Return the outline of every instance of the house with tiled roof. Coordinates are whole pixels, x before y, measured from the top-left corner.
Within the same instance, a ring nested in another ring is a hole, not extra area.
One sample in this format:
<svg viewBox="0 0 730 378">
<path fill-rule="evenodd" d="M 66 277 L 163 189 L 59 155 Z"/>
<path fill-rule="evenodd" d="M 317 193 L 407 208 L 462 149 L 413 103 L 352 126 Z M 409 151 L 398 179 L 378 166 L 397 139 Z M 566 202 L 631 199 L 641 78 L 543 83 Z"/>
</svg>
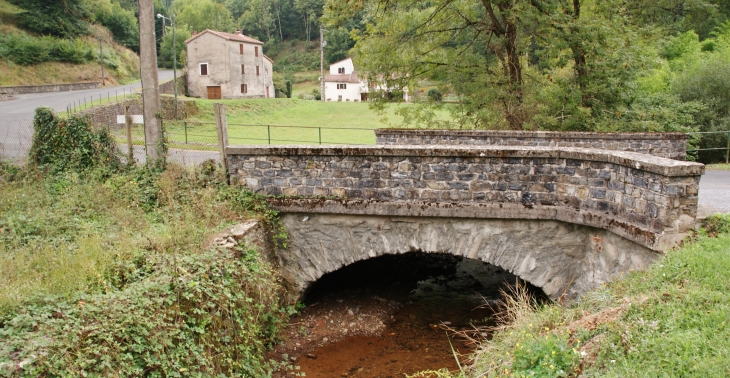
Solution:
<svg viewBox="0 0 730 378">
<path fill-rule="evenodd" d="M 350 102 L 367 101 L 369 92 L 371 88 L 377 90 L 381 89 L 380 85 L 370 84 L 363 78 L 360 78 L 359 74 L 355 69 L 352 58 L 347 58 L 330 65 L 329 74 L 325 76 L 325 90 L 324 94 L 327 101 L 339 101 Z M 405 89 L 403 100 L 408 101 L 408 93 Z"/>
<path fill-rule="evenodd" d="M 233 34 L 207 29 L 199 33 L 195 33 L 185 41 L 187 47 L 188 91 L 190 96 L 211 99 L 253 98 L 271 98 L 275 97 L 273 81 L 273 61 L 263 53 L 263 43 L 238 31 Z"/>
<path fill-rule="evenodd" d="M 325 99 L 328 101 L 367 101 L 368 88 L 366 83 L 360 79 L 354 68 L 354 63 L 350 57 L 345 59 L 331 64 L 329 68 L 329 73 L 325 77 Z"/>
</svg>

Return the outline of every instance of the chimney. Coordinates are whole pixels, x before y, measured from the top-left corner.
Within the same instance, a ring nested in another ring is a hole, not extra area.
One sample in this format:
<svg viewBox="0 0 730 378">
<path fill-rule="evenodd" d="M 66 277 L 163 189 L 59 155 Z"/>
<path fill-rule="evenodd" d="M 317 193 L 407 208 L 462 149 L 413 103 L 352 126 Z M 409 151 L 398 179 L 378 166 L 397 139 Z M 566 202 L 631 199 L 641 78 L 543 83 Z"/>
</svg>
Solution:
<svg viewBox="0 0 730 378">
<path fill-rule="evenodd" d="M 235 33 L 235 35 L 242 35 L 242 30 L 236 30 Z"/>
</svg>

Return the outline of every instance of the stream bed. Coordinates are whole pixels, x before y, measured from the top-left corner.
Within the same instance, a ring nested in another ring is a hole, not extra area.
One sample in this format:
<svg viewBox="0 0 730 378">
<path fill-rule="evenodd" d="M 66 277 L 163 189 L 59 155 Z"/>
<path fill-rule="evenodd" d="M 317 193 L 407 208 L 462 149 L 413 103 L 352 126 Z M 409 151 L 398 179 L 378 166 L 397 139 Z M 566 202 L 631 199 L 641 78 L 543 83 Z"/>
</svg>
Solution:
<svg viewBox="0 0 730 378">
<path fill-rule="evenodd" d="M 289 361 L 289 367 L 277 373 L 278 378 L 304 373 L 307 377 L 402 377 L 421 371 L 443 369 L 458 370 L 457 357 L 463 365 L 475 346 L 456 332 L 465 330 L 473 331 L 475 327 L 494 325 L 492 316 L 501 295 L 500 290 L 515 284 L 518 278 L 496 266 L 447 254 L 413 252 L 400 255 L 388 255 L 355 263 L 324 276 L 313 285 L 304 297 L 305 308 L 291 320 L 284 333 L 284 342 L 269 357 Z"/>
</svg>

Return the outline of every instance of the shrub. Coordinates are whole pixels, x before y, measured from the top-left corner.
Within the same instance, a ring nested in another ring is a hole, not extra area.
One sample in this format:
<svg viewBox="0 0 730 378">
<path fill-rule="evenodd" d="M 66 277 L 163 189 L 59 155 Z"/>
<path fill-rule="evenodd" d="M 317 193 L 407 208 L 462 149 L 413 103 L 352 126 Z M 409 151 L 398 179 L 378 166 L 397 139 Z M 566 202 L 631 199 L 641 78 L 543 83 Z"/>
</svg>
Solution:
<svg viewBox="0 0 730 378">
<path fill-rule="evenodd" d="M 438 102 L 442 101 L 442 94 L 438 89 L 432 88 L 428 90 L 427 95 L 431 100 Z"/>
<path fill-rule="evenodd" d="M 47 168 L 52 172 L 57 172 L 70 170 L 80 172 L 92 168 L 105 167 L 115 171 L 121 167 L 121 163 L 118 157 L 116 144 L 106 129 L 92 131 L 88 122 L 82 117 L 72 116 L 67 120 L 59 119 L 50 108 L 37 108 L 33 122 L 34 132 L 32 144 L 29 154 L 31 161 L 41 168 Z"/>
<path fill-rule="evenodd" d="M 40 37 L 34 37 L 26 34 L 16 33 L 9 33 L 4 35 L 0 35 L 0 57 L 21 65 L 28 66 L 49 61 L 67 62 L 79 64 L 91 60 L 95 59 L 93 52 L 89 46 L 81 40 L 60 39 L 48 36 Z"/>
<path fill-rule="evenodd" d="M 88 295 L 80 294 L 68 303 L 50 302 L 28 306 L 0 329 L 0 375 L 45 376 L 218 376 L 247 377 L 266 376 L 271 367 L 264 358 L 264 352 L 273 345 L 277 333 L 289 311 L 279 305 L 281 288 L 274 284 L 273 270 L 251 248 L 240 248 L 233 254 L 215 250 L 189 256 L 145 255 L 129 266 L 127 274 L 147 277 L 118 291 L 110 288 L 108 294 Z"/>
</svg>

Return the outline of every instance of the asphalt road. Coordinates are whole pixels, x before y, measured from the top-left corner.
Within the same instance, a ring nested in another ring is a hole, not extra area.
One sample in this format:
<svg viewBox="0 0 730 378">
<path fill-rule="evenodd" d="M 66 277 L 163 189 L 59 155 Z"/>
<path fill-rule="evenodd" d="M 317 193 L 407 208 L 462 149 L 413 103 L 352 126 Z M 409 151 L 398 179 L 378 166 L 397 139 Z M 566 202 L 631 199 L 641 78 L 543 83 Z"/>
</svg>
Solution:
<svg viewBox="0 0 730 378">
<path fill-rule="evenodd" d="M 11 100 L 4 101 L 0 101 L 0 114 L 33 113 L 37 107 L 44 106 L 49 107 L 59 112 L 66 111 L 67 105 L 75 101 L 79 101 L 83 102 L 84 98 L 88 99 L 92 98 L 96 99 L 100 96 L 105 97 L 109 96 L 113 97 L 115 93 L 121 94 L 125 92 L 133 91 L 141 87 L 141 83 L 137 82 L 131 84 L 113 87 L 102 87 L 97 89 L 73 91 L 41 93 L 14 95 Z M 173 70 L 158 70 L 158 76 L 160 83 L 173 78 Z"/>
<path fill-rule="evenodd" d="M 700 181 L 700 185 L 698 203 L 698 216 L 703 217 L 713 213 L 726 213 L 730 212 L 730 170 L 706 170 Z"/>
<path fill-rule="evenodd" d="M 130 92 L 141 88 L 141 82 L 113 87 L 103 87 L 97 89 L 74 91 L 39 93 L 16 95 L 10 100 L 0 101 L 0 156 L 11 161 L 21 160 L 27 155 L 32 137 L 32 121 L 35 109 L 41 106 L 49 107 L 58 112 L 66 111 L 68 105 L 75 101 L 79 103 L 86 99 L 111 96 Z M 173 70 L 158 70 L 158 77 L 160 82 L 168 80 L 173 78 Z"/>
</svg>

